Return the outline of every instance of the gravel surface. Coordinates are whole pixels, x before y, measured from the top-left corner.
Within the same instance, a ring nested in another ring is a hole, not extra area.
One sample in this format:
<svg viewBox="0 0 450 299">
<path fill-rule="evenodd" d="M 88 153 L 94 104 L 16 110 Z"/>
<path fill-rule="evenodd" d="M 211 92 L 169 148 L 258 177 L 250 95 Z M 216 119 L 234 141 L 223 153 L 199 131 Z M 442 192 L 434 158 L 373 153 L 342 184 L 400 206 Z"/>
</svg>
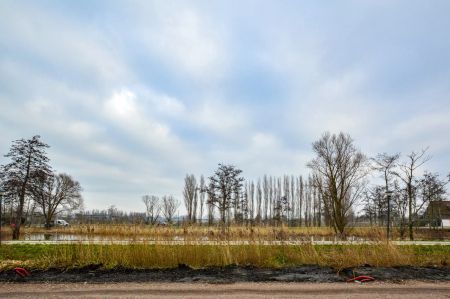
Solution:
<svg viewBox="0 0 450 299">
<path fill-rule="evenodd" d="M 406 283 L 398 284 L 377 282 L 364 284 L 346 283 L 259 283 L 252 282 L 229 284 L 179 283 L 119 283 L 91 284 L 73 283 L 47 284 L 25 283 L 21 284 L 13 283 L 0 283 L 0 298 L 217 298 L 312 298 L 406 298 L 410 299 L 419 298 L 450 298 L 450 283 L 446 282 L 435 283 L 425 282 L 410 281 Z"/>
</svg>

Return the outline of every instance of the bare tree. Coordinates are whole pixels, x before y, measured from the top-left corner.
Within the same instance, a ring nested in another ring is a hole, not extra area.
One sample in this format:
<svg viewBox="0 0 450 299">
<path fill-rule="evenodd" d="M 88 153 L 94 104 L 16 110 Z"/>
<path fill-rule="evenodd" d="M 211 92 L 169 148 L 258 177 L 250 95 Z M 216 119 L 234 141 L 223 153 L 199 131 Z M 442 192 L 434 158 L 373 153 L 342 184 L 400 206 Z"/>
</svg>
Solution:
<svg viewBox="0 0 450 299">
<path fill-rule="evenodd" d="M 354 146 L 352 138 L 347 134 L 341 133 L 337 135 L 328 133 L 325 133 L 322 138 L 312 144 L 316 157 L 308 165 L 322 180 L 322 188 L 321 192 L 325 201 L 328 201 L 328 207 L 330 210 L 334 228 L 336 232 L 343 236 L 349 214 L 353 205 L 362 191 L 362 182 L 367 173 L 367 158 Z"/>
<path fill-rule="evenodd" d="M 205 176 L 201 175 L 200 179 L 200 183 L 199 206 L 199 214 L 200 226 L 202 223 L 203 216 L 203 212 L 205 201 L 206 193 L 201 191 L 206 189 L 206 187 L 204 177 Z"/>
<path fill-rule="evenodd" d="M 255 188 L 254 183 L 252 180 L 249 186 L 249 198 L 250 208 L 250 216 L 251 220 L 254 220 L 255 214 L 255 205 L 254 198 Z"/>
<path fill-rule="evenodd" d="M 274 194 L 274 183 L 273 178 L 274 177 L 270 176 L 269 181 L 269 209 L 268 207 L 269 213 L 269 218 L 270 220 L 273 216 L 273 212 Z"/>
<path fill-rule="evenodd" d="M 190 175 L 186 175 L 185 180 L 185 184 L 183 192 L 184 202 L 186 209 L 189 223 L 192 223 L 195 217 L 194 216 L 195 212 L 194 210 L 197 194 L 197 183 L 194 175 L 192 174 Z"/>
<path fill-rule="evenodd" d="M 322 227 L 322 208 L 323 196 L 317 184 L 314 183 L 315 182 L 320 182 L 320 178 L 313 178 L 313 182 L 316 195 L 317 197 L 316 206 L 316 210 L 317 214 L 316 217 L 317 223 L 316 225 L 320 227 L 321 225 Z"/>
<path fill-rule="evenodd" d="M 289 183 L 290 183 L 288 175 L 284 175 L 283 178 L 283 190 L 286 203 L 286 209 L 289 210 L 290 210 L 290 187 Z M 285 220 L 289 221 L 289 215 L 288 213 L 284 216 L 288 219 Z"/>
<path fill-rule="evenodd" d="M 119 212 L 116 206 L 114 205 L 110 205 L 107 210 L 107 213 L 109 221 L 111 222 L 115 220 L 116 216 L 118 216 Z"/>
<path fill-rule="evenodd" d="M 440 208 L 432 203 L 435 202 L 444 201 L 447 192 L 446 187 L 449 181 L 440 179 L 438 173 L 434 173 L 425 172 L 423 176 L 418 183 L 418 191 L 421 203 L 417 203 L 415 209 L 416 210 L 414 213 L 416 217 L 427 204 L 428 206 L 427 212 L 425 216 L 428 220 L 429 225 L 430 223 L 430 228 L 434 226 L 435 228 L 439 224 L 441 216 L 440 215 Z"/>
<path fill-rule="evenodd" d="M 282 183 L 282 179 L 283 178 L 279 177 L 276 180 L 276 194 L 275 198 L 274 215 L 274 219 L 278 225 L 280 223 L 282 219 L 282 214 L 284 205 L 284 201 Z"/>
<path fill-rule="evenodd" d="M 393 155 L 390 155 L 386 153 L 381 153 L 383 154 L 378 154 L 376 157 L 371 159 L 372 160 L 374 164 L 372 168 L 377 171 L 382 173 L 385 185 L 385 191 L 388 192 L 392 177 L 394 174 L 394 169 L 398 160 L 400 156 L 399 152 Z"/>
<path fill-rule="evenodd" d="M 210 202 L 212 202 L 209 194 L 207 192 L 207 200 L 208 214 L 208 225 L 211 226 L 213 224 L 214 220 L 214 205 Z"/>
<path fill-rule="evenodd" d="M 304 192 L 304 188 L 303 179 L 301 175 L 300 175 L 297 180 L 297 188 L 298 206 L 298 210 L 299 226 L 302 226 L 302 215 L 303 201 L 304 195 L 303 197 Z"/>
<path fill-rule="evenodd" d="M 176 200 L 174 196 L 170 195 L 164 195 L 162 198 L 162 212 L 167 222 L 167 223 L 172 224 L 173 218 L 175 214 L 175 213 L 179 206 L 179 202 Z"/>
<path fill-rule="evenodd" d="M 296 205 L 295 188 L 295 179 L 293 175 L 291 175 L 291 181 L 290 185 L 291 189 L 290 195 L 291 193 L 291 201 L 290 205 L 291 213 L 291 217 L 290 217 L 293 222 L 296 216 Z"/>
<path fill-rule="evenodd" d="M 434 201 L 441 201 L 445 200 L 445 196 L 447 192 L 446 190 L 446 186 L 449 182 L 449 180 L 441 180 L 438 174 L 436 173 L 425 172 L 423 176 L 419 182 L 419 186 L 420 194 L 422 198 L 422 202 L 427 203 Z"/>
<path fill-rule="evenodd" d="M 310 226 L 310 219 L 311 211 L 310 213 L 311 205 L 311 201 L 312 195 L 311 197 L 312 185 L 312 179 L 310 175 L 309 174 L 308 179 L 305 183 L 304 187 L 305 193 L 305 212 L 304 210 L 305 217 L 304 215 L 305 221 L 305 226 Z"/>
<path fill-rule="evenodd" d="M 160 201 L 158 197 L 157 196 L 149 195 L 145 195 L 141 198 L 146 207 L 146 219 L 149 224 L 154 225 L 157 223 L 159 216 L 160 218 L 161 208 Z"/>
<path fill-rule="evenodd" d="M 32 197 L 39 208 L 40 206 L 45 218 L 45 226 L 49 229 L 51 221 L 55 215 L 64 211 L 72 211 L 81 208 L 83 204 L 83 200 L 81 194 L 82 189 L 80 184 L 69 175 L 64 173 L 47 175 L 45 172 L 37 178 L 38 183 L 36 183 L 32 189 Z"/>
<path fill-rule="evenodd" d="M 392 186 L 394 191 L 392 195 L 394 216 L 396 220 L 400 237 L 403 240 L 405 236 L 408 225 L 407 224 L 408 197 L 408 193 L 406 188 L 399 188 L 398 181 L 394 181 Z"/>
<path fill-rule="evenodd" d="M 198 193 L 199 187 L 196 187 L 194 195 L 194 198 L 192 210 L 192 214 L 191 219 L 192 217 L 192 223 L 194 223 L 194 225 L 197 221 L 197 210 L 199 198 L 199 191 Z"/>
<path fill-rule="evenodd" d="M 215 172 L 213 176 L 209 177 L 209 184 L 207 191 L 209 197 L 208 201 L 213 205 L 217 207 L 219 210 L 222 228 L 225 228 L 227 213 L 234 203 L 238 198 L 244 179 L 240 175 L 242 171 L 231 165 L 219 164 L 218 168 Z"/>
<path fill-rule="evenodd" d="M 386 153 L 382 153 L 377 155 L 376 157 L 371 159 L 374 164 L 372 167 L 375 171 L 381 172 L 384 180 L 385 188 L 385 197 L 388 198 L 386 195 L 390 193 L 389 186 L 391 185 L 391 181 L 394 174 L 394 169 L 399 158 L 401 154 L 397 153 L 393 155 L 390 155 Z M 387 205 L 386 210 L 387 208 L 387 218 L 390 218 L 389 215 L 391 209 L 390 205 L 390 201 L 386 200 Z M 391 223 L 387 223 L 388 227 L 392 224 Z M 386 219 L 386 221 L 390 221 L 390 219 Z"/>
<path fill-rule="evenodd" d="M 414 234 L 413 230 L 414 220 L 414 212 L 415 200 L 414 191 L 415 187 L 414 184 L 415 174 L 416 170 L 430 159 L 430 157 L 425 155 L 428 149 L 426 148 L 418 152 L 413 151 L 406 156 L 406 161 L 399 165 L 399 170 L 393 174 L 398 176 L 403 182 L 405 184 L 408 203 L 408 224 L 409 236 L 410 240 L 414 240 Z"/>
<path fill-rule="evenodd" d="M 263 187 L 262 185 L 264 196 L 264 208 L 263 206 L 264 212 L 264 219 L 267 223 L 268 214 L 269 196 L 269 181 L 267 175 L 264 175 L 263 180 Z"/>
<path fill-rule="evenodd" d="M 386 202 L 387 202 L 385 194 L 385 186 L 376 185 L 370 188 L 366 188 L 363 193 L 364 193 L 364 201 L 363 199 L 364 208 L 363 208 L 370 221 L 378 225 L 383 225 L 383 221 L 385 220 L 387 213 L 387 207 Z M 394 189 L 391 185 L 391 192 Z"/>
<path fill-rule="evenodd" d="M 261 222 L 261 214 L 262 196 L 261 181 L 262 180 L 258 179 L 256 187 L 256 202 L 257 208 L 256 213 L 257 213 L 256 217 L 256 221 L 259 225 Z"/>
<path fill-rule="evenodd" d="M 237 190 L 236 191 L 235 210 L 234 214 L 234 218 L 236 223 L 243 224 L 247 223 L 249 211 L 248 201 L 248 197 L 246 191 L 245 193 L 246 187 L 242 188 L 244 189 L 241 188 Z"/>
<path fill-rule="evenodd" d="M 0 176 L 0 181 L 3 188 L 6 192 L 9 198 L 18 200 L 13 232 L 13 239 L 18 239 L 20 235 L 20 229 L 22 221 L 24 206 L 26 197 L 30 195 L 32 187 L 35 182 L 34 175 L 44 173 L 48 175 L 52 172 L 48 163 L 49 160 L 45 151 L 49 146 L 40 140 L 40 136 L 37 135 L 28 140 L 22 139 L 14 141 L 9 152 L 4 156 L 13 160 L 8 164 L 1 167 Z"/>
<path fill-rule="evenodd" d="M 369 220 L 370 226 L 371 226 L 376 223 L 377 215 L 376 210 L 376 206 L 374 198 L 372 195 L 372 189 L 368 188 L 363 192 L 362 204 L 363 204 L 362 210 L 363 214 L 363 216 Z"/>
<path fill-rule="evenodd" d="M 245 183 L 245 187 L 244 187 L 242 195 L 240 196 L 241 198 L 241 202 L 240 209 L 243 216 L 243 219 L 246 225 L 250 224 L 249 223 L 249 215 L 250 209 L 249 202 L 249 198 L 247 190 L 247 183 Z"/>
</svg>

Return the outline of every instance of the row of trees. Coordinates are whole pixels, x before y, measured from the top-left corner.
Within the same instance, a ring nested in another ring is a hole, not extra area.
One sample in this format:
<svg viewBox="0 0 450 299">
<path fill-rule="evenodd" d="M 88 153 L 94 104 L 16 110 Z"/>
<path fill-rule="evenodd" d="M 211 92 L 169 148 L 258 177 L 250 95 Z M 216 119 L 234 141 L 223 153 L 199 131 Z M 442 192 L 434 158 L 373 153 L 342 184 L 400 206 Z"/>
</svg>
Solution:
<svg viewBox="0 0 450 299">
<path fill-rule="evenodd" d="M 5 202 L 5 206 L 9 206 L 10 215 L 13 231 L 13 239 L 18 239 L 20 235 L 20 230 L 21 226 L 24 221 L 24 211 L 25 207 L 31 207 L 31 215 L 36 210 L 40 210 L 45 218 L 46 227 L 49 227 L 52 220 L 58 213 L 80 209 L 84 203 L 81 194 L 82 189 L 79 183 L 68 174 L 55 172 L 51 167 L 49 158 L 47 156 L 46 150 L 50 146 L 41 141 L 40 136 L 34 136 L 29 139 L 22 139 L 14 141 L 10 149 L 9 153 L 4 156 L 11 160 L 9 163 L 0 167 L 0 187 L 3 191 Z"/>
<path fill-rule="evenodd" d="M 323 212 L 321 195 L 315 182 L 315 178 L 311 176 L 304 179 L 301 175 L 276 177 L 265 175 L 255 181 L 238 178 L 230 179 L 234 176 L 227 174 L 238 170 L 233 166 L 220 164 L 218 169 L 210 181 L 209 186 L 205 185 L 203 176 L 200 177 L 199 185 L 194 175 L 187 175 L 185 179 L 184 202 L 187 213 L 186 217 L 188 222 L 193 223 L 203 222 L 204 217 L 207 217 L 208 223 L 212 223 L 215 211 L 218 211 L 222 223 L 234 222 L 244 224 L 275 224 L 283 222 L 294 225 L 321 226 L 322 222 L 329 223 L 329 216 Z M 225 197 L 222 190 L 229 190 L 224 192 Z"/>
<path fill-rule="evenodd" d="M 424 215 L 425 208 L 433 202 L 437 202 L 445 200 L 446 192 L 446 186 L 449 181 L 450 176 L 446 179 L 441 179 L 438 174 L 425 171 L 421 176 L 417 174 L 417 169 L 430 159 L 426 154 L 426 149 L 419 152 L 413 152 L 406 156 L 405 160 L 400 162 L 400 154 L 389 155 L 385 153 L 377 155 L 373 160 L 373 169 L 381 174 L 383 181 L 383 185 L 376 185 L 366 188 L 365 193 L 363 197 L 364 211 L 371 224 L 387 225 L 388 218 L 392 219 L 398 227 L 402 238 L 408 233 L 410 239 L 414 239 L 413 230 L 414 226 L 422 224 L 425 222 L 430 225 L 436 225 L 435 219 L 437 215 L 430 213 Z M 391 213 L 390 217 L 387 216 Z"/>
<path fill-rule="evenodd" d="M 418 224 L 424 209 L 430 202 L 444 200 L 446 192 L 445 187 L 448 181 L 440 179 L 438 175 L 426 172 L 422 177 L 417 174 L 419 168 L 430 159 L 426 154 L 426 149 L 419 152 L 412 151 L 401 161 L 400 154 L 389 155 L 384 153 L 370 159 L 357 149 L 351 137 L 347 133 L 333 134 L 325 133 L 319 140 L 313 143 L 314 158 L 306 165 L 313 171 L 306 180 L 301 176 L 270 177 L 266 175 L 254 182 L 245 180 L 241 175 L 242 171 L 234 166 L 220 164 L 214 174 L 208 178 L 206 183 L 202 175 L 198 183 L 194 175 L 186 175 L 183 195 L 189 223 L 195 223 L 202 218 L 206 207 L 209 224 L 213 220 L 215 211 L 219 212 L 219 218 L 222 225 L 229 223 L 278 224 L 283 222 L 295 225 L 316 226 L 326 225 L 332 227 L 338 235 L 344 235 L 349 220 L 359 204 L 363 204 L 362 210 L 371 223 L 383 225 L 387 221 L 388 195 L 392 198 L 392 218 L 399 227 L 402 238 L 408 228 L 410 240 L 414 238 L 413 227 Z M 368 175 L 374 171 L 380 174 L 383 180 L 383 185 L 369 186 Z"/>
<path fill-rule="evenodd" d="M 174 196 L 170 195 L 164 195 L 161 199 L 157 196 L 151 195 L 145 195 L 141 198 L 146 208 L 145 217 L 147 223 L 153 225 L 159 222 L 161 215 L 165 218 L 165 220 L 169 225 L 173 222 L 175 214 L 179 206 L 179 202 Z"/>
<path fill-rule="evenodd" d="M 183 197 L 186 210 L 186 222 L 193 224 L 203 221 L 206 216 L 208 224 L 212 224 L 217 214 L 222 227 L 232 222 L 240 224 L 273 225 L 284 223 L 302 226 L 332 226 L 338 235 L 344 235 L 349 219 L 358 209 L 364 212 L 363 216 L 372 224 L 386 226 L 388 210 L 392 213 L 390 224 L 398 225 L 402 238 L 408 232 L 410 239 L 413 239 L 413 226 L 420 224 L 424 208 L 431 202 L 445 200 L 447 179 L 442 179 L 436 174 L 426 172 L 423 176 L 419 175 L 419 168 L 429 160 L 426 149 L 418 152 L 412 152 L 402 158 L 399 153 L 391 155 L 384 153 L 370 159 L 357 149 L 351 137 L 347 134 L 332 134 L 326 133 L 312 145 L 315 156 L 307 165 L 311 170 L 309 177 L 291 176 L 274 177 L 266 175 L 254 181 L 243 179 L 241 170 L 231 165 L 220 164 L 215 172 L 206 179 L 202 176 L 198 179 L 192 174 L 185 175 Z M 13 225 L 13 238 L 18 239 L 25 212 L 32 214 L 37 209 L 44 215 L 47 227 L 58 213 L 82 208 L 81 185 L 67 174 L 54 172 L 51 167 L 46 152 L 49 146 L 41 141 L 38 135 L 27 140 L 23 139 L 14 141 L 9 152 L 6 156 L 11 162 L 0 167 L 0 186 L 5 192 L 5 202 L 9 208 L 11 221 Z M 172 195 L 161 196 L 145 195 L 142 200 L 146 207 L 145 218 L 148 223 L 155 225 L 163 216 L 168 223 L 173 222 L 179 203 Z M 382 185 L 368 185 L 369 172 L 381 175 Z M 112 217 L 114 211 L 108 211 L 108 215 Z M 126 217 L 140 217 L 134 214 Z M 362 207 L 356 208 L 359 203 Z"/>
</svg>

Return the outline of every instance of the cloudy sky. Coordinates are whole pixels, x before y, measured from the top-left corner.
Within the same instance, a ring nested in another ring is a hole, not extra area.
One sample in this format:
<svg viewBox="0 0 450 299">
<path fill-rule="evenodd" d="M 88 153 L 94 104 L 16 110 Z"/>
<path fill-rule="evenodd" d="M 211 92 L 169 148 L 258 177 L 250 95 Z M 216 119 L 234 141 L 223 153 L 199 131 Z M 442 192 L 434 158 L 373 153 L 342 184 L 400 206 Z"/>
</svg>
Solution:
<svg viewBox="0 0 450 299">
<path fill-rule="evenodd" d="M 181 199 L 185 173 L 209 175 L 219 162 L 235 164 L 243 170 L 246 177 L 254 178 L 264 174 L 307 174 L 306 162 L 312 157 L 311 145 L 324 131 L 350 133 L 358 147 L 369 156 L 381 152 L 408 152 L 429 146 L 432 159 L 426 166 L 431 171 L 446 174 L 450 168 L 450 1 L 420 1 L 287 1 L 4 1 L 0 1 L 0 153 L 7 153 L 12 140 L 39 134 L 51 147 L 49 154 L 55 170 L 73 175 L 83 185 L 86 209 L 103 208 L 113 204 L 123 210 L 142 210 L 141 194 L 173 194 Z"/>
</svg>

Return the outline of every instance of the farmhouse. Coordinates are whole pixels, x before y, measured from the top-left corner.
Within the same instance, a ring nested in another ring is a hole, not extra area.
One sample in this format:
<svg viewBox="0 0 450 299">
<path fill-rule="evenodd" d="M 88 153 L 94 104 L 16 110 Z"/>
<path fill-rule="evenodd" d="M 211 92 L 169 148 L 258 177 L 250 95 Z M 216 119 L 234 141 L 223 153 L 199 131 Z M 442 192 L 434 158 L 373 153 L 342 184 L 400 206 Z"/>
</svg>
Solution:
<svg viewBox="0 0 450 299">
<path fill-rule="evenodd" d="M 427 209 L 424 214 L 424 215 L 428 220 L 429 218 L 429 224 L 435 226 L 439 226 L 445 228 L 450 228 L 450 201 L 432 201 L 427 208 Z"/>
</svg>

